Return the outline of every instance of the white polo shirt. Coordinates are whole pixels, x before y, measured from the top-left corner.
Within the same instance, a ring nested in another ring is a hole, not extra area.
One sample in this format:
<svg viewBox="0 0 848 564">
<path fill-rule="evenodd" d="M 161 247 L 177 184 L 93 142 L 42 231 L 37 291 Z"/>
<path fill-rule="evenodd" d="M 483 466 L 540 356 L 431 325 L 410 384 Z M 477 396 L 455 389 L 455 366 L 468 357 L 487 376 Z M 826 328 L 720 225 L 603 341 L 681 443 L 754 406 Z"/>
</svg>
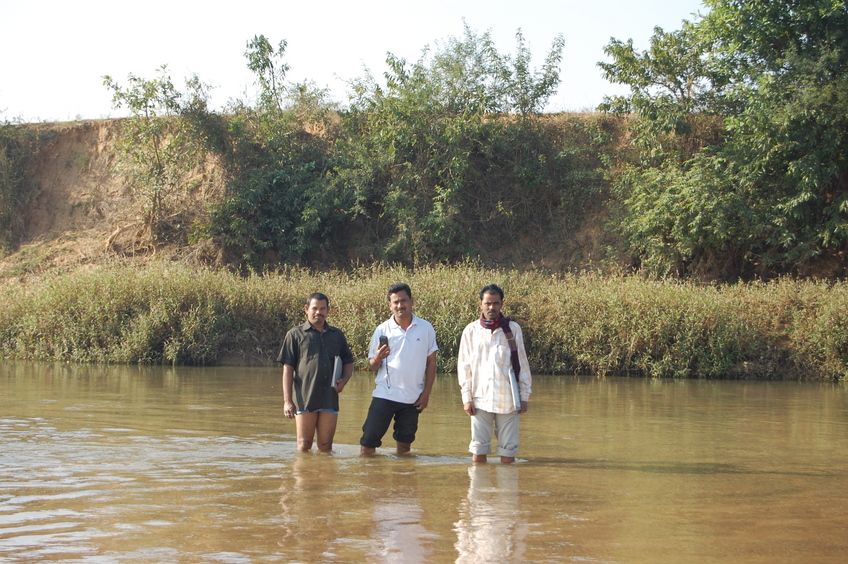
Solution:
<svg viewBox="0 0 848 564">
<path fill-rule="evenodd" d="M 384 334 L 388 339 L 391 352 L 388 358 L 384 360 L 375 377 L 375 388 L 371 396 L 402 403 L 413 404 L 424 390 L 426 363 L 427 356 L 438 350 L 435 330 L 431 324 L 413 314 L 410 326 L 405 330 L 398 325 L 393 316 L 378 326 L 371 339 L 368 357 L 373 358 L 379 345 L 379 337 Z"/>
</svg>

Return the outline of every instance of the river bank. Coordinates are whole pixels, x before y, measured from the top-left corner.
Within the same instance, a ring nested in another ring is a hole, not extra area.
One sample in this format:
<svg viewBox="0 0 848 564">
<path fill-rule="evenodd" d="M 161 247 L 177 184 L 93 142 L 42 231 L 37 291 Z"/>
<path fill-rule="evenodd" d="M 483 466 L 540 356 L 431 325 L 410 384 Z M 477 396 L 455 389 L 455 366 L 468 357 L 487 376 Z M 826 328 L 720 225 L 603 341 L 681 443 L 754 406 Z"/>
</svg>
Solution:
<svg viewBox="0 0 848 564">
<path fill-rule="evenodd" d="M 327 271 L 287 268 L 274 273 L 246 276 L 155 260 L 143 266 L 118 262 L 6 285 L 0 303 L 0 355 L 8 359 L 135 364 L 213 365 L 220 364 L 272 364 L 285 331 L 303 321 L 303 299 L 312 291 L 323 291 L 332 299 L 330 323 L 345 330 L 360 367 L 364 367 L 370 333 L 389 313 L 384 292 L 392 282 L 407 281 L 413 289 L 416 313 L 432 322 L 440 339 L 439 371 L 452 372 L 462 328 L 478 316 L 476 292 L 485 284 L 497 283 L 506 290 L 505 311 L 523 326 L 533 369 L 539 373 L 625 374 L 659 378 L 845 379 L 848 375 L 848 285 L 842 283 L 789 280 L 722 286 L 592 275 L 553 275 L 544 272 L 495 270 L 473 265 L 419 268 L 381 267 Z"/>
</svg>

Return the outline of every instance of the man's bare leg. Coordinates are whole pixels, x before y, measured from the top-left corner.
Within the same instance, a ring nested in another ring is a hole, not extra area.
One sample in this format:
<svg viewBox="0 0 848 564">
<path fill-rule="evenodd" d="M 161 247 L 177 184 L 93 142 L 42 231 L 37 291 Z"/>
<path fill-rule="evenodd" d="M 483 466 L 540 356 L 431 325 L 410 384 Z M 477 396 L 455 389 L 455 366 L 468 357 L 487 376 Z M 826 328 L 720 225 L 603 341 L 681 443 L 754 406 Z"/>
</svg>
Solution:
<svg viewBox="0 0 848 564">
<path fill-rule="evenodd" d="M 317 447 L 320 452 L 330 452 L 332 448 L 335 431 L 337 426 L 338 414 L 326 412 L 317 412 Z"/>
<path fill-rule="evenodd" d="M 485 454 L 472 454 L 472 462 L 477 463 L 486 463 L 487 461 L 487 455 Z"/>
<path fill-rule="evenodd" d="M 501 456 L 500 459 L 501 463 L 508 464 L 514 463 L 515 461 L 515 457 L 513 457 Z"/>
<path fill-rule="evenodd" d="M 301 452 L 307 452 L 311 450 L 315 433 L 318 417 L 318 412 L 305 412 L 296 415 L 295 419 L 296 423 L 297 449 Z"/>
<path fill-rule="evenodd" d="M 401 455 L 409 453 L 411 449 L 411 443 L 405 443 L 397 441 L 397 454 Z"/>
<path fill-rule="evenodd" d="M 361 446 L 361 455 L 371 455 L 376 453 L 376 448 L 374 447 L 369 447 Z"/>
</svg>

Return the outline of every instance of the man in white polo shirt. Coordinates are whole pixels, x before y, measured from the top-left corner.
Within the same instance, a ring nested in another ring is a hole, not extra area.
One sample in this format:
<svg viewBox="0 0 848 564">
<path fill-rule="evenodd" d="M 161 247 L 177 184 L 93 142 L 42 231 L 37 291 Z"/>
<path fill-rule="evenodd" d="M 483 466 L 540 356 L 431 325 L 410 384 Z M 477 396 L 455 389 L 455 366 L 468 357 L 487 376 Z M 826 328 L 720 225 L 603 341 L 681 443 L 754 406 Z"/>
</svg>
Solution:
<svg viewBox="0 0 848 564">
<path fill-rule="evenodd" d="M 392 316 L 377 327 L 372 337 L 369 349 L 369 365 L 377 374 L 371 403 L 360 442 L 362 455 L 373 454 L 382 444 L 382 439 L 394 419 L 393 437 L 396 442 L 398 455 L 408 453 L 415 438 L 420 412 L 426 408 L 435 378 L 437 346 L 435 330 L 430 323 L 413 314 L 413 301 L 411 289 L 406 283 L 392 284 L 387 293 Z"/>
</svg>

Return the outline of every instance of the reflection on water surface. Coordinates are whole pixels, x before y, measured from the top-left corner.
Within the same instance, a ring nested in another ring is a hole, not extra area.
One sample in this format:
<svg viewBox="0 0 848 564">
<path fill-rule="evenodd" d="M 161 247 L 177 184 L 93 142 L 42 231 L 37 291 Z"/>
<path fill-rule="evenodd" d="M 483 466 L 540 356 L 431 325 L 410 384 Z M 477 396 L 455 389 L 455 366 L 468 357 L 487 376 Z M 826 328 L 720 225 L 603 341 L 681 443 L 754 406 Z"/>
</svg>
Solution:
<svg viewBox="0 0 848 564">
<path fill-rule="evenodd" d="M 841 384 L 685 381 L 536 377 L 529 412 L 522 418 L 520 463 L 472 465 L 466 451 L 470 432 L 452 375 L 440 375 L 411 456 L 399 457 L 382 448 L 375 457 L 359 457 L 358 437 L 370 401 L 371 375 L 359 372 L 344 393 L 334 454 L 295 453 L 294 424 L 282 417 L 278 370 L 271 368 L 143 368 L 6 363 L 0 371 L 0 561 L 149 562 L 468 562 L 501 561 L 568 562 L 837 562 L 848 558 L 848 495 L 844 486 L 848 465 L 848 390 Z"/>
</svg>

